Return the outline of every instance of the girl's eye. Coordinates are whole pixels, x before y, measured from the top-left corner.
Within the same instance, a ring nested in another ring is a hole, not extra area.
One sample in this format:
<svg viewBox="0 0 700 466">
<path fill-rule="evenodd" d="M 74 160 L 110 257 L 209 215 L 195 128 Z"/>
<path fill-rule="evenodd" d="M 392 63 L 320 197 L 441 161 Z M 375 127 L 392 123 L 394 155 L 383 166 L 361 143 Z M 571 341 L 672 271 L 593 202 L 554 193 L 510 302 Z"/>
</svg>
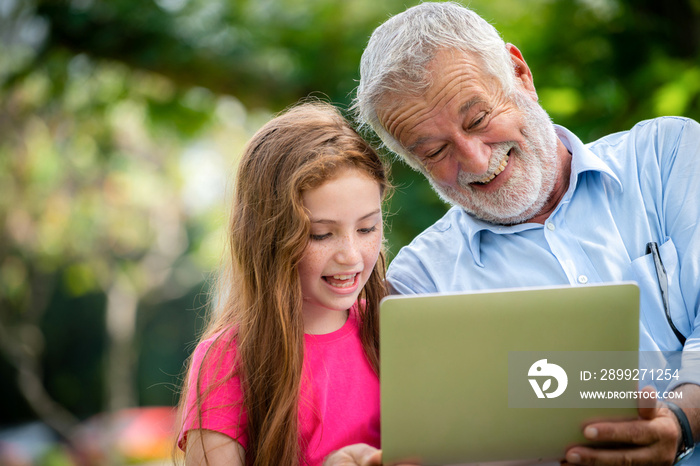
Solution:
<svg viewBox="0 0 700 466">
<path fill-rule="evenodd" d="M 368 234 L 369 233 L 375 232 L 377 229 L 376 225 L 373 226 L 369 228 L 364 228 L 358 230 L 361 231 L 359 232 Z"/>
<path fill-rule="evenodd" d="M 319 241 L 327 238 L 331 236 L 331 234 L 330 233 L 326 233 L 324 234 L 311 234 L 311 239 L 317 241 Z"/>
</svg>

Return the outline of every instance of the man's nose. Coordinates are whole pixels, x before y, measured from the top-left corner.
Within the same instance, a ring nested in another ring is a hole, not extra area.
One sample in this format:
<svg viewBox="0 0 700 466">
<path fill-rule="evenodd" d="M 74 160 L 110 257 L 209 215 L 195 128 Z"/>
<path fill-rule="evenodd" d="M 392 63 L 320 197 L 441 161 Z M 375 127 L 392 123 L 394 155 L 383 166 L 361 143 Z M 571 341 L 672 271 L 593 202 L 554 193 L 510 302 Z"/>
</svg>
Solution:
<svg viewBox="0 0 700 466">
<path fill-rule="evenodd" d="M 486 174 L 488 170 L 491 156 L 491 147 L 487 144 L 481 141 L 479 137 L 461 134 L 455 138 L 455 148 L 453 156 L 459 165 L 462 172 L 469 173 L 477 175 Z"/>
</svg>

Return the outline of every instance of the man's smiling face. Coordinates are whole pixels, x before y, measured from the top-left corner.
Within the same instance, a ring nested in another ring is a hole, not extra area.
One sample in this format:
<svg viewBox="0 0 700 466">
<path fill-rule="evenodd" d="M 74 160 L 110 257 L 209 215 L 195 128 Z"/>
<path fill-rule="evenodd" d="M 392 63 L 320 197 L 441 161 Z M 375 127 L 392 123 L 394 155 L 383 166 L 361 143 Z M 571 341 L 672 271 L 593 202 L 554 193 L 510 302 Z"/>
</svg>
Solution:
<svg viewBox="0 0 700 466">
<path fill-rule="evenodd" d="M 512 224 L 525 222 L 554 207 L 549 205 L 555 185 L 569 182 L 562 177 L 558 157 L 558 139 L 550 119 L 536 101 L 536 94 L 526 66 L 527 75 L 517 75 L 515 95 L 507 97 L 496 78 L 482 72 L 475 59 L 464 53 L 444 49 L 438 52 L 428 68 L 432 78 L 432 85 L 420 96 L 394 95 L 384 99 L 389 104 L 378 113 L 385 128 L 417 159 L 436 191 L 448 201 L 461 206 L 474 216 L 493 223 Z M 563 194 L 565 187 L 555 188 Z"/>
</svg>

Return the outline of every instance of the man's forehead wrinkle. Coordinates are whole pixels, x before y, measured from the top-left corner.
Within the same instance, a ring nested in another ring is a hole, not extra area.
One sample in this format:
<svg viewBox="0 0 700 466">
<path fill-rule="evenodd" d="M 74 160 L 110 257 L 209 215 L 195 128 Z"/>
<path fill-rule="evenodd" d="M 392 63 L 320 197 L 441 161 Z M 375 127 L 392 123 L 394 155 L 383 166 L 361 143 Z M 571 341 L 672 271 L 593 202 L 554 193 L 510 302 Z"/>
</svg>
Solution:
<svg viewBox="0 0 700 466">
<path fill-rule="evenodd" d="M 426 102 L 417 103 L 412 107 L 417 110 L 412 114 L 410 119 L 406 118 L 403 120 L 403 124 L 396 124 L 397 132 L 393 133 L 402 145 L 412 152 L 412 149 L 426 138 L 420 136 L 418 141 L 410 141 L 413 137 L 421 135 L 415 134 L 418 127 L 433 119 L 441 106 L 441 101 L 432 103 Z M 406 134 L 401 135 L 402 132 Z"/>
<path fill-rule="evenodd" d="M 412 100 L 406 100 L 401 104 L 392 106 L 388 110 L 385 121 L 386 130 L 396 138 L 399 139 L 398 135 L 403 131 L 405 126 L 409 123 L 409 119 L 405 116 L 411 116 L 415 118 L 420 118 L 419 121 L 423 121 L 428 119 L 427 110 L 418 101 Z"/>
<path fill-rule="evenodd" d="M 458 70 L 454 70 L 448 78 L 449 79 L 442 88 L 441 88 L 431 96 L 426 96 L 421 103 L 414 105 L 422 109 L 415 114 L 416 117 L 410 129 L 414 130 L 426 121 L 433 118 L 444 109 L 461 97 L 462 91 L 466 84 L 462 77 L 462 73 Z M 409 140 L 405 141 L 401 141 L 409 152 L 413 153 L 415 149 L 425 142 L 435 137 L 433 136 L 421 136 L 417 133 L 417 139 L 414 141 Z M 458 108 L 459 114 L 462 114 L 475 103 L 472 99 L 464 105 Z"/>
</svg>

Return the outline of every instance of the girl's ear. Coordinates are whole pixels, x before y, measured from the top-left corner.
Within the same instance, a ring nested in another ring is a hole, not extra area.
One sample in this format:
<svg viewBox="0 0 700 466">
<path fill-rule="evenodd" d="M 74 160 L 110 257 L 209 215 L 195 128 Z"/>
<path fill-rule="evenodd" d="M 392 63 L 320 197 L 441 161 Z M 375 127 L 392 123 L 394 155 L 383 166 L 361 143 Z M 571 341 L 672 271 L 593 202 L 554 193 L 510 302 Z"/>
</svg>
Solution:
<svg viewBox="0 0 700 466">
<path fill-rule="evenodd" d="M 538 100 L 537 94 L 535 89 L 533 77 L 530 69 L 519 50 L 515 45 L 508 43 L 506 47 L 511 57 L 514 67 L 515 76 L 524 90 L 536 101 Z"/>
</svg>

